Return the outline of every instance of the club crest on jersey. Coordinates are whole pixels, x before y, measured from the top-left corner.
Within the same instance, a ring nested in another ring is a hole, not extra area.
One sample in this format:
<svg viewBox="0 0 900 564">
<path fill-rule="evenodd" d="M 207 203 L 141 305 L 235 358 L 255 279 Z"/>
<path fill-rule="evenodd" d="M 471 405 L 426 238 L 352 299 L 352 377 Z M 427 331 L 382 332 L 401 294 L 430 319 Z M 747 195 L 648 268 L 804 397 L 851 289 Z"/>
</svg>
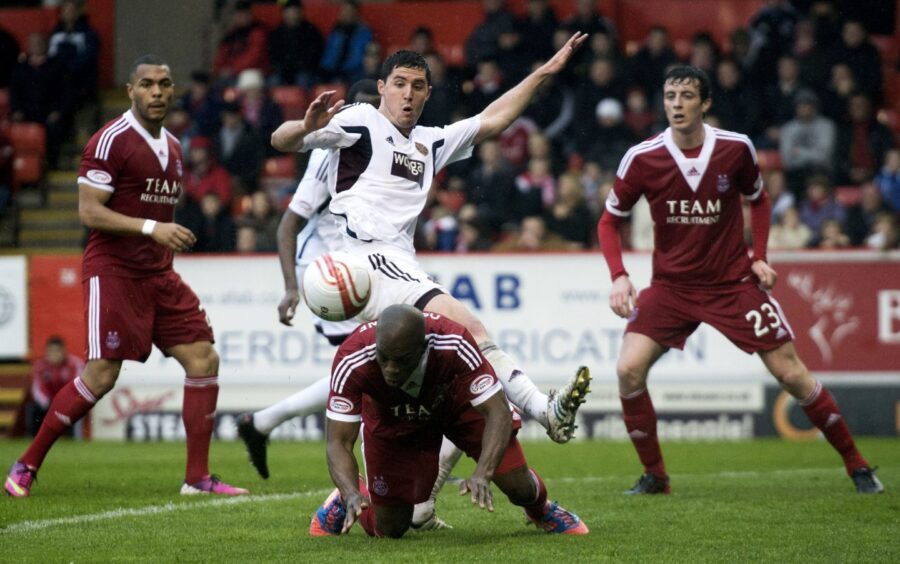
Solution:
<svg viewBox="0 0 900 564">
<path fill-rule="evenodd" d="M 386 496 L 389 492 L 389 487 L 383 476 L 374 476 L 372 484 L 372 491 L 381 496 Z"/>
<path fill-rule="evenodd" d="M 414 144 L 416 148 L 422 155 L 427 157 L 428 155 L 428 149 L 423 144 L 416 142 Z"/>
<path fill-rule="evenodd" d="M 407 155 L 395 151 L 393 154 L 393 161 L 391 170 L 391 174 L 417 183 L 421 189 L 423 186 L 425 162 L 413 159 Z"/>
<path fill-rule="evenodd" d="M 719 193 L 723 193 L 727 191 L 730 187 L 730 183 L 727 174 L 721 174 L 717 176 L 717 182 L 716 187 Z"/>
<path fill-rule="evenodd" d="M 119 336 L 117 331 L 109 331 L 105 341 L 107 348 L 114 350 L 119 348 L 121 344 L 121 340 Z"/>
</svg>

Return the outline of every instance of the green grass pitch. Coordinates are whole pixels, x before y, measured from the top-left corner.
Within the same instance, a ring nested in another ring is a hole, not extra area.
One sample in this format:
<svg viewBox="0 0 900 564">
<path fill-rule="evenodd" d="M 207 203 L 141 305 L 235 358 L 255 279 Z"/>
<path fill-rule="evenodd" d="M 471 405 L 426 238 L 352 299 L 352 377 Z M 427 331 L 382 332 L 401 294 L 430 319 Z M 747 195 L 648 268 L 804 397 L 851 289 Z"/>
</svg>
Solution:
<svg viewBox="0 0 900 564">
<path fill-rule="evenodd" d="M 563 446 L 546 443 L 524 443 L 526 455 L 545 480 L 552 498 L 580 515 L 592 531 L 585 537 L 550 536 L 524 524 L 523 514 L 495 490 L 495 513 L 475 509 L 448 484 L 438 502 L 438 512 L 455 529 L 408 535 L 401 540 L 371 539 L 357 526 L 344 538 L 310 538 L 307 533 L 310 516 L 331 489 L 322 443 L 273 443 L 269 452 L 272 478 L 264 482 L 251 470 L 240 443 L 213 443 L 211 468 L 230 483 L 250 488 L 253 496 L 239 498 L 179 497 L 185 447 L 178 443 L 133 444 L 60 442 L 51 452 L 29 499 L 0 498 L 0 562 L 96 562 L 119 561 L 178 562 L 543 562 L 900 562 L 900 439 L 866 439 L 858 441 L 863 454 L 876 465 L 887 491 L 882 495 L 857 496 L 834 451 L 825 442 L 791 443 L 772 439 L 743 442 L 663 443 L 672 482 L 673 496 L 623 497 L 641 471 L 630 443 L 578 442 Z M 0 463 L 8 466 L 25 447 L 25 441 L 0 442 Z M 464 460 L 454 474 L 467 475 L 473 464 Z"/>
</svg>

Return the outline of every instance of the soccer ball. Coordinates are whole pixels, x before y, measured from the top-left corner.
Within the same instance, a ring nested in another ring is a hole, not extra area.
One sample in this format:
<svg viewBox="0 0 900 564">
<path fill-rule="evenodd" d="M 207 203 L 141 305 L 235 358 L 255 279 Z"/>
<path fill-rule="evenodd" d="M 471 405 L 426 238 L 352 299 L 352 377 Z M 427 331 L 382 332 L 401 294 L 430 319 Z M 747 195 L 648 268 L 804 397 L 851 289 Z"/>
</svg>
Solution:
<svg viewBox="0 0 900 564">
<path fill-rule="evenodd" d="M 344 252 L 330 252 L 319 257 L 306 268 L 302 283 L 304 301 L 314 314 L 327 321 L 342 321 L 352 318 L 363 310 L 371 296 L 371 282 L 367 266 L 363 259 Z"/>
</svg>

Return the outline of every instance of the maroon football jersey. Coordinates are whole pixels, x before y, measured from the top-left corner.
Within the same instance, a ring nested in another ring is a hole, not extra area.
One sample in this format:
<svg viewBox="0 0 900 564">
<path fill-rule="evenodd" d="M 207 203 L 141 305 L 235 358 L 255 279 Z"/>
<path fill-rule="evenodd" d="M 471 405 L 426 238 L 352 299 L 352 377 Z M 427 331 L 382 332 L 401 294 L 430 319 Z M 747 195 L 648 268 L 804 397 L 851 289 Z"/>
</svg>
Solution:
<svg viewBox="0 0 900 564">
<path fill-rule="evenodd" d="M 642 195 L 648 200 L 654 226 L 653 281 L 681 286 L 712 288 L 740 281 L 751 275 L 748 248 L 743 238 L 742 195 L 754 200 L 760 196 L 763 186 L 753 145 L 745 135 L 704 126 L 706 131 L 704 144 L 695 158 L 689 158 L 675 145 L 670 129 L 630 149 L 621 161 L 613 188 L 606 202 L 606 209 L 615 216 L 628 217 L 631 209 Z"/>
<path fill-rule="evenodd" d="M 483 356 L 470 333 L 461 325 L 435 313 L 425 312 L 427 347 L 419 366 L 403 386 L 395 388 L 386 385 L 376 358 L 375 343 L 377 321 L 362 324 L 340 347 L 333 362 L 330 392 L 326 414 L 329 419 L 350 422 L 363 421 L 369 432 L 385 439 L 421 437 L 439 434 L 444 426 L 456 422 L 465 411 L 484 402 L 502 389 L 493 369 Z"/>
<path fill-rule="evenodd" d="M 128 216 L 155 220 L 159 222 L 172 222 L 174 215 L 174 208 L 182 191 L 182 155 L 179 141 L 163 128 L 158 139 L 153 138 L 129 110 L 120 117 L 110 122 L 91 137 L 82 154 L 78 182 L 113 194 L 105 205 L 112 210 Z M 173 252 L 146 236 L 124 236 L 92 230 L 83 256 L 83 275 L 85 279 L 95 275 L 117 275 L 131 277 L 142 277 L 172 269 Z"/>
</svg>

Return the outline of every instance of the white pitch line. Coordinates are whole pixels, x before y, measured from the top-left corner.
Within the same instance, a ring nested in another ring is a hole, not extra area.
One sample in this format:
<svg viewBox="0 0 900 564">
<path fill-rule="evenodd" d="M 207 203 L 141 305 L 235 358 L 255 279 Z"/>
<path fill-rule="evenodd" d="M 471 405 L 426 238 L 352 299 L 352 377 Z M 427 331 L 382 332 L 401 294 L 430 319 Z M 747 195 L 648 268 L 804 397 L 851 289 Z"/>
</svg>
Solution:
<svg viewBox="0 0 900 564">
<path fill-rule="evenodd" d="M 832 467 L 788 469 L 776 469 L 765 471 L 724 471 L 708 473 L 670 473 L 670 477 L 676 479 L 688 479 L 718 477 L 736 478 L 743 477 L 756 477 L 772 475 L 835 474 L 842 474 L 842 469 L 838 466 Z M 617 481 L 634 477 L 630 475 L 609 475 L 607 476 L 591 476 L 571 477 L 545 478 L 544 482 L 581 482 L 585 481 L 594 482 Z"/>
<path fill-rule="evenodd" d="M 58 526 L 76 525 L 125 517 L 143 517 L 202 508 L 228 506 L 248 503 L 278 501 L 283 501 L 312 496 L 325 496 L 331 491 L 323 489 L 305 492 L 227 497 L 217 497 L 207 501 L 178 503 L 170 502 L 160 505 L 156 505 L 134 508 L 120 508 L 100 513 L 73 516 L 69 517 L 21 522 L 8 525 L 0 529 L 0 535 L 29 533 Z"/>
</svg>

